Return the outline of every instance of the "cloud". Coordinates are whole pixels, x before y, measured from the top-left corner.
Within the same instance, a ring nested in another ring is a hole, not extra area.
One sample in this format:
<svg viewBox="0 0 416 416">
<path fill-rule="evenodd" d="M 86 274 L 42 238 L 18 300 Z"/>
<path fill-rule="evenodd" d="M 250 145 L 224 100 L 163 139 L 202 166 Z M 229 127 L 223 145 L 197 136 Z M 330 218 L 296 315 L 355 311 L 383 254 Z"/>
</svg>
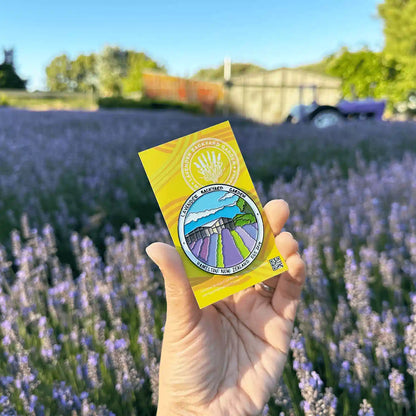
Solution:
<svg viewBox="0 0 416 416">
<path fill-rule="evenodd" d="M 220 210 L 224 208 L 224 206 L 220 207 L 197 212 L 192 212 L 188 213 L 187 218 L 186 216 L 185 224 L 189 224 L 191 222 L 199 220 L 201 218 L 214 214 Z"/>
<path fill-rule="evenodd" d="M 218 201 L 222 201 L 236 196 L 235 194 L 231 193 L 226 193 L 226 194 L 219 198 Z"/>
</svg>

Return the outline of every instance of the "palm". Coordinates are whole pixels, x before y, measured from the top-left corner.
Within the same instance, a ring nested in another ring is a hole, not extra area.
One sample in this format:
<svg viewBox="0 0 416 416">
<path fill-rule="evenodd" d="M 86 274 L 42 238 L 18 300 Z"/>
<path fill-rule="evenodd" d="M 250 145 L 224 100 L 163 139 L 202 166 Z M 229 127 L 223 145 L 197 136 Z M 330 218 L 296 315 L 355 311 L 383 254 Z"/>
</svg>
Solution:
<svg viewBox="0 0 416 416">
<path fill-rule="evenodd" d="M 175 384 L 182 386 L 179 392 L 191 413 L 197 407 L 206 409 L 206 414 L 254 415 L 260 412 L 276 385 L 286 359 L 286 354 L 292 323 L 278 316 L 271 307 L 270 300 L 257 293 L 254 288 L 250 288 L 204 309 L 200 320 L 190 332 L 181 335 L 176 345 L 177 351 L 184 351 L 188 353 L 172 364 L 175 368 L 169 383 L 176 391 Z M 267 333 L 266 327 L 283 328 L 281 332 Z"/>
<path fill-rule="evenodd" d="M 160 267 L 164 275 L 167 303 L 167 314 L 159 374 L 159 400 L 158 415 L 190 415 L 231 416 L 255 415 L 259 413 L 275 388 L 284 366 L 296 311 L 305 274 L 304 265 L 297 251 L 297 243 L 289 233 L 279 233 L 289 214 L 287 205 L 280 200 L 265 205 L 265 211 L 276 238 L 276 245 L 287 262 L 288 271 L 266 282 L 275 288 L 272 296 L 256 286 L 246 289 L 201 310 L 197 304 L 178 253 L 174 248 L 160 243 L 155 243 L 148 253 Z"/>
</svg>

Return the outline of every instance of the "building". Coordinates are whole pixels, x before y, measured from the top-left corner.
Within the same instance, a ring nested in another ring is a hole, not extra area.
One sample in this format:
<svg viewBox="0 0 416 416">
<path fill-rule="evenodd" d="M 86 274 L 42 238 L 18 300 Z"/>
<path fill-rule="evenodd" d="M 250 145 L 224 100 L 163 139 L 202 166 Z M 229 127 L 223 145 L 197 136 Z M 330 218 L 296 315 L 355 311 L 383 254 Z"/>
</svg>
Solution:
<svg viewBox="0 0 416 416">
<path fill-rule="evenodd" d="M 198 227 L 189 233 L 185 236 L 186 242 L 188 245 L 195 241 L 209 236 L 215 233 L 220 234 L 223 229 L 235 230 L 235 226 L 234 222 L 232 218 L 222 217 L 206 225 Z"/>
<path fill-rule="evenodd" d="M 293 106 L 300 103 L 309 104 L 313 101 L 315 92 L 318 103 L 324 105 L 335 105 L 341 97 L 341 79 L 300 69 L 280 68 L 272 71 L 267 71 L 257 74 L 250 74 L 238 77 L 232 77 L 224 96 L 224 104 L 233 113 L 239 114 L 252 120 L 268 124 L 283 122 Z"/>
<path fill-rule="evenodd" d="M 335 105 L 341 97 L 341 79 L 301 69 L 280 68 L 275 70 L 249 74 L 231 78 L 227 83 L 202 81 L 171 76 L 166 74 L 147 72 L 143 72 L 143 96 L 153 99 L 199 104 L 206 113 L 211 114 L 223 107 L 225 113 L 234 113 L 259 122 L 268 124 L 279 123 L 285 120 L 293 106 L 300 103 L 309 104 L 313 101 L 315 95 L 318 103 L 324 105 Z"/>
</svg>

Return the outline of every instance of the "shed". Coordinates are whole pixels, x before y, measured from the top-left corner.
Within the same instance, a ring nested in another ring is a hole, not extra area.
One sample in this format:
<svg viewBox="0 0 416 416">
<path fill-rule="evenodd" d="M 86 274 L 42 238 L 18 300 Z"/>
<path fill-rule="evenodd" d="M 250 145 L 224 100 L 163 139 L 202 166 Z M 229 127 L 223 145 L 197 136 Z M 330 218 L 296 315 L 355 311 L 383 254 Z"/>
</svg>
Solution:
<svg viewBox="0 0 416 416">
<path fill-rule="evenodd" d="M 335 105 L 341 97 L 341 79 L 301 69 L 280 68 L 275 70 L 268 71 L 257 74 L 251 74 L 232 78 L 225 92 L 224 103 L 231 111 L 259 122 L 270 124 L 284 121 L 293 106 L 299 104 L 301 93 L 304 104 L 310 104 L 313 100 L 313 87 L 316 87 L 317 100 L 319 104 Z"/>
</svg>

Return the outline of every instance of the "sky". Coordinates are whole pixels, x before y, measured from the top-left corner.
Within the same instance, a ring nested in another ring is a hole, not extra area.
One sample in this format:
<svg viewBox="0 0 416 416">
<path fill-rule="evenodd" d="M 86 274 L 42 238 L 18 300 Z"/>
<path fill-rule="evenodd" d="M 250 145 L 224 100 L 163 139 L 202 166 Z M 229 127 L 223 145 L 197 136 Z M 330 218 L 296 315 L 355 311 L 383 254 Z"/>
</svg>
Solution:
<svg viewBox="0 0 416 416">
<path fill-rule="evenodd" d="M 16 68 L 20 76 L 29 80 L 28 86 L 30 90 L 46 88 L 45 68 L 55 56 L 65 53 L 72 59 L 82 53 L 100 52 L 106 45 L 114 45 L 147 53 L 151 58 L 164 65 L 170 74 L 180 76 L 190 76 L 202 68 L 222 65 L 224 57 L 230 57 L 232 62 L 251 62 L 269 69 L 285 66 L 291 67 L 316 62 L 344 45 L 355 51 L 365 46 L 376 51 L 383 49 L 383 23 L 377 16 L 377 5 L 381 0 L 281 0 L 253 1 L 240 0 L 180 1 L 74 0 L 70 2 L 38 0 L 0 1 L 0 48 L 14 48 Z"/>
</svg>

